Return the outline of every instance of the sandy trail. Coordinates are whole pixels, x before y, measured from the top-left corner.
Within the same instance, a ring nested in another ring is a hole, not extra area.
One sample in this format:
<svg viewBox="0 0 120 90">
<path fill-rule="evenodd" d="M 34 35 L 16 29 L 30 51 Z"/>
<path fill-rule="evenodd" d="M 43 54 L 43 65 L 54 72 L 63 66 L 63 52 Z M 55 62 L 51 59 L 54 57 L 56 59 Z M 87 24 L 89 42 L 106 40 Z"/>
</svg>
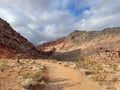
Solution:
<svg viewBox="0 0 120 90">
<path fill-rule="evenodd" d="M 77 71 L 73 69 L 66 67 L 63 66 L 55 63 L 47 62 L 48 63 L 44 62 L 43 63 L 47 69 L 48 71 L 48 81 L 46 85 L 45 86 L 45 90 L 102 90 L 98 84 L 98 83 L 95 82 L 87 78 L 83 75 L 81 74 Z"/>
</svg>

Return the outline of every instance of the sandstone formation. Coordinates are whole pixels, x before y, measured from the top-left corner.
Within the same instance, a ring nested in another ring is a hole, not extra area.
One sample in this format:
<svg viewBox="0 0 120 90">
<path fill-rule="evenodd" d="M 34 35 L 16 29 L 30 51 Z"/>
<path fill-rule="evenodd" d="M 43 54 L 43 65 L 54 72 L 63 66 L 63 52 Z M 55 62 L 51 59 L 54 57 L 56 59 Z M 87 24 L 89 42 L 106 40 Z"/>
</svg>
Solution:
<svg viewBox="0 0 120 90">
<path fill-rule="evenodd" d="M 35 45 L 33 45 L 26 39 L 14 30 L 10 25 L 10 24 L 5 21 L 1 19 L 0 20 L 0 58 L 13 58 L 17 55 L 19 54 L 21 57 L 37 58 L 39 57 L 39 53 L 34 46 Z"/>
<path fill-rule="evenodd" d="M 43 44 L 37 47 L 38 50 L 47 51 L 52 50 L 50 49 L 55 48 L 56 50 L 56 54 L 54 54 L 54 57 L 59 57 L 56 59 L 62 58 L 62 60 L 65 60 L 67 57 L 67 60 L 72 58 L 70 56 L 77 58 L 75 54 L 79 55 L 77 57 L 83 56 L 84 57 L 89 57 L 93 59 L 106 60 L 112 60 L 116 59 L 119 60 L 120 58 L 120 27 L 116 27 L 112 28 L 107 28 L 101 31 L 82 31 L 76 30 L 68 35 L 69 36 L 63 37 L 65 38 L 57 39 L 57 40 L 46 43 Z M 78 52 L 73 54 L 70 53 L 76 50 L 77 52 L 79 49 L 79 54 Z"/>
</svg>

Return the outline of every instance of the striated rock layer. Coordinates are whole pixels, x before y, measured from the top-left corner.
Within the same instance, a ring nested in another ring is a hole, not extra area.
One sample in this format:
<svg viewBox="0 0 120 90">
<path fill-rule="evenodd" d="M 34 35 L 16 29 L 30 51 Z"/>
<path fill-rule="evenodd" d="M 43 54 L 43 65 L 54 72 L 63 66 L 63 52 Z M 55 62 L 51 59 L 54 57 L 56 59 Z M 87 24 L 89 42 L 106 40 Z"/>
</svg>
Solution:
<svg viewBox="0 0 120 90">
<path fill-rule="evenodd" d="M 46 51 L 53 48 L 57 48 L 56 49 L 57 54 L 53 56 L 58 59 L 68 60 L 71 60 L 71 55 L 73 61 L 73 57 L 76 58 L 82 57 L 80 56 L 89 57 L 94 59 L 109 60 L 119 60 L 120 58 L 120 27 L 114 27 L 112 28 L 107 28 L 101 31 L 82 31 L 76 30 L 68 35 L 69 36 L 63 37 L 65 38 L 57 39 L 57 40 L 42 44 L 36 48 L 43 51 Z M 76 57 L 76 53 L 77 55 L 77 57 Z M 75 53 L 72 52 L 74 51 Z M 77 51 L 77 53 L 75 52 Z"/>
<path fill-rule="evenodd" d="M 27 57 L 32 58 L 37 58 L 41 55 L 39 55 L 39 51 L 37 51 L 35 47 L 26 39 L 14 30 L 10 25 L 10 24 L 5 21 L 1 19 L 0 20 L 0 58 L 13 58 L 17 55 L 19 54 L 20 56 L 26 58 L 24 57 L 29 58 Z"/>
</svg>

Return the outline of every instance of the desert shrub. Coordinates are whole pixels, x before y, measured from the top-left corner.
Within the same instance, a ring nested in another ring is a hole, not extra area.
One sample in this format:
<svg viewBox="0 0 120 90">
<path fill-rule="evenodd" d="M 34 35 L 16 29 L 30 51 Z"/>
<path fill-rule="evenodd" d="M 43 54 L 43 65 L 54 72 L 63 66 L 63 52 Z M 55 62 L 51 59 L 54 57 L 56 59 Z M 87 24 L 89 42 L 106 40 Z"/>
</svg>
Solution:
<svg viewBox="0 0 120 90">
<path fill-rule="evenodd" d="M 117 69 L 117 65 L 115 64 L 109 64 L 110 68 L 113 68 L 115 71 Z"/>
<path fill-rule="evenodd" d="M 19 72 L 19 75 L 23 77 L 21 78 L 27 79 L 25 78 L 30 78 L 30 72 L 26 71 L 24 72 Z"/>
<path fill-rule="evenodd" d="M 2 61 L 0 64 L 0 70 L 3 71 L 9 67 L 9 65 L 7 61 Z"/>
<path fill-rule="evenodd" d="M 35 71 L 30 71 L 20 72 L 19 75 L 23 77 L 22 78 L 26 79 L 27 78 L 31 78 L 35 80 L 40 80 L 42 75 L 42 71 L 40 70 L 33 70 Z"/>
<path fill-rule="evenodd" d="M 105 73 L 97 73 L 93 75 L 95 76 L 91 78 L 93 78 L 93 80 L 98 81 L 105 81 L 105 80 L 107 76 L 107 74 Z"/>
<path fill-rule="evenodd" d="M 86 76 L 87 75 L 93 75 L 93 79 L 96 80 L 105 80 L 106 76 L 106 73 L 102 65 L 102 64 L 99 63 L 99 62 L 92 60 L 86 59 L 82 57 L 80 57 L 80 58 L 76 64 L 76 65 L 78 69 L 82 68 L 88 70 L 84 72 Z"/>
<path fill-rule="evenodd" d="M 17 54 L 15 57 L 17 61 L 17 63 L 20 63 L 20 54 Z"/>
<path fill-rule="evenodd" d="M 76 67 L 79 69 L 80 68 L 86 68 L 86 62 L 84 58 L 82 57 L 80 57 L 76 63 Z"/>
<path fill-rule="evenodd" d="M 31 77 L 35 80 L 40 80 L 42 75 L 42 71 L 40 70 L 36 70 L 33 72 Z"/>
<path fill-rule="evenodd" d="M 77 68 L 91 69 L 97 69 L 95 70 L 99 69 L 102 69 L 101 65 L 97 62 L 93 60 L 86 59 L 82 57 L 80 57 L 78 61 L 76 63 Z"/>
</svg>

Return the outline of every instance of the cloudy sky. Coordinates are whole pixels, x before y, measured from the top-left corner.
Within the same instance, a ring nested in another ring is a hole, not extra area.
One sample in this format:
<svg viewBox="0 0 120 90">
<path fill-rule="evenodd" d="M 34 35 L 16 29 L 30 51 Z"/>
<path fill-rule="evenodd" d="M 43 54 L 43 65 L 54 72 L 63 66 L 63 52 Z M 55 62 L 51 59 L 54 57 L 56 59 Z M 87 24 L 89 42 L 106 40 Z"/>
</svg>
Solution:
<svg viewBox="0 0 120 90">
<path fill-rule="evenodd" d="M 120 26 L 120 0 L 0 0 L 0 17 L 9 22 L 15 30 L 25 37 L 31 42 L 34 44 L 39 44 L 48 41 L 53 40 L 60 37 L 67 35 L 71 32 L 77 29 L 78 30 L 101 30 L 105 28 L 112 27 Z"/>
</svg>

